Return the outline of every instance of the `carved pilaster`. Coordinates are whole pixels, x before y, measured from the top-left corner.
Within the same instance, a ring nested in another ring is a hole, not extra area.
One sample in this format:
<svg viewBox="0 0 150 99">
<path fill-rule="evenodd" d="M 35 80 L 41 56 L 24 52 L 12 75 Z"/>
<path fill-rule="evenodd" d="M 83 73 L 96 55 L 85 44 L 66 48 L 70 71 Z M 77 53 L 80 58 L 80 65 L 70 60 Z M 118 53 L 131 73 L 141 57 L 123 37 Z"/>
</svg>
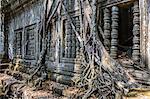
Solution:
<svg viewBox="0 0 150 99">
<path fill-rule="evenodd" d="M 74 32 L 74 31 L 69 23 L 70 22 L 66 23 L 65 27 L 66 25 L 65 36 L 65 57 L 68 58 L 76 58 L 76 55 L 78 57 L 80 53 L 80 50 L 79 43 Z M 79 17 L 75 17 L 71 19 L 73 19 L 73 22 L 75 26 L 77 31 L 80 31 L 80 24 Z"/>
<path fill-rule="evenodd" d="M 111 18 L 110 15 L 110 10 L 107 8 L 105 8 L 104 11 L 104 20 L 103 18 L 104 22 L 104 37 L 105 35 L 104 43 L 105 47 L 108 52 L 110 52 L 110 44 L 111 46 L 110 42 L 111 44 L 110 39 L 111 29 L 110 24 L 111 20 L 109 19 Z"/>
<path fill-rule="evenodd" d="M 116 59 L 117 57 L 117 53 L 118 47 L 117 49 L 118 41 L 118 29 L 119 23 L 118 25 L 119 18 L 119 14 L 118 16 L 119 12 L 119 8 L 117 6 L 113 6 L 112 9 L 112 23 L 111 28 L 112 26 L 111 37 L 111 50 L 110 54 L 112 58 Z"/>
<path fill-rule="evenodd" d="M 78 37 L 74 37 L 76 38 L 76 59 L 79 59 L 80 57 L 80 49 L 79 42 L 77 38 Z M 80 22 L 79 17 L 76 17 L 76 29 L 80 34 Z M 75 34 L 75 33 L 74 32 L 74 34 Z"/>
<path fill-rule="evenodd" d="M 140 32 L 139 17 L 139 6 L 138 1 L 136 1 L 134 2 L 133 11 L 133 33 L 134 37 L 133 38 L 133 46 L 132 59 L 135 61 L 133 62 L 139 63 L 140 61 Z"/>
<path fill-rule="evenodd" d="M 71 43 L 71 58 L 75 58 L 76 54 L 76 37 L 74 32 L 72 28 L 72 32 Z"/>
<path fill-rule="evenodd" d="M 66 22 L 66 27 L 67 27 L 65 31 L 66 35 L 65 36 L 65 56 L 66 58 L 70 58 L 71 56 L 71 27 L 69 23 L 70 22 Z"/>
<path fill-rule="evenodd" d="M 1 11 L 1 10 L 0 11 L 0 60 L 3 56 L 4 52 L 4 15 Z M 1 9 L 1 1 L 0 3 L 0 9 Z"/>
</svg>

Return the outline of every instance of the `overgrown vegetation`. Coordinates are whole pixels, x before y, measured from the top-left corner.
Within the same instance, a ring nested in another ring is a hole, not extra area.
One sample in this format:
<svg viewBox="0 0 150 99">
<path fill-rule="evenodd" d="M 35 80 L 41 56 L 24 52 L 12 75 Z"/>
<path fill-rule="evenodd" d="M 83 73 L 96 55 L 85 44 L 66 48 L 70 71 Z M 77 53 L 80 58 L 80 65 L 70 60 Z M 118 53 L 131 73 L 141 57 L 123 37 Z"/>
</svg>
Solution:
<svg viewBox="0 0 150 99">
<path fill-rule="evenodd" d="M 131 88 L 141 87 L 142 84 L 141 84 L 132 77 L 123 66 L 115 60 L 111 58 L 107 51 L 105 49 L 98 35 L 99 34 L 103 36 L 103 32 L 100 26 L 98 26 L 97 19 L 98 18 L 97 13 L 97 5 L 96 7 L 97 0 L 92 0 L 92 3 L 87 0 L 78 0 L 79 3 L 81 7 L 80 8 L 80 13 L 84 15 L 82 16 L 84 17 L 80 16 L 80 23 L 81 29 L 80 33 L 77 31 L 70 15 L 67 9 L 63 3 L 63 0 L 53 0 L 51 7 L 48 12 L 48 4 L 49 0 L 46 0 L 45 5 L 45 12 L 43 16 L 43 18 L 41 22 L 42 24 L 39 30 L 39 34 L 41 34 L 43 38 L 42 41 L 42 50 L 40 54 L 39 59 L 36 64 L 36 68 L 32 74 L 27 78 L 27 81 L 30 81 L 34 79 L 35 82 L 34 88 L 35 87 L 39 87 L 43 81 L 45 81 L 47 77 L 47 73 L 45 64 L 45 60 L 47 52 L 48 46 L 48 29 L 52 20 L 54 16 L 61 17 L 60 12 L 57 10 L 62 8 L 65 14 L 66 14 L 72 28 L 75 33 L 76 37 L 79 41 L 82 53 L 82 64 L 81 62 L 83 72 L 82 73 L 82 74 L 74 79 L 75 85 L 77 87 L 81 89 L 78 94 L 75 95 L 77 96 L 72 96 L 72 98 L 80 98 L 78 97 L 85 99 L 89 97 L 94 97 L 102 99 L 114 99 L 117 93 L 122 94 L 126 94 L 129 90 Z M 88 3 L 92 12 L 91 15 L 86 13 L 84 2 Z M 40 70 L 41 77 L 36 79 L 34 77 Z M 90 31 L 88 39 L 86 36 L 89 29 Z M 58 33 L 56 37 L 56 40 L 58 40 L 60 35 Z M 12 85 L 7 85 L 8 88 Z M 16 82 L 19 83 L 23 83 L 21 82 Z"/>
</svg>

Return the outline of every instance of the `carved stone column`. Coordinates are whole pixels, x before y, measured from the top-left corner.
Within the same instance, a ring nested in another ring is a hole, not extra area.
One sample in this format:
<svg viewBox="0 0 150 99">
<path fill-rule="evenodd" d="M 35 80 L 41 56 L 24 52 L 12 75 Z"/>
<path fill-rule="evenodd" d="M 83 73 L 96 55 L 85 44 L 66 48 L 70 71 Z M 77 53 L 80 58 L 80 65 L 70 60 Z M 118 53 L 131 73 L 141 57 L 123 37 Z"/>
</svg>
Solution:
<svg viewBox="0 0 150 99">
<path fill-rule="evenodd" d="M 133 48 L 132 57 L 135 63 L 139 63 L 140 61 L 140 32 L 139 17 L 139 6 L 138 1 L 136 1 L 134 2 L 133 11 L 133 18 L 134 16 L 133 21 L 133 36 L 134 34 L 133 41 Z"/>
<path fill-rule="evenodd" d="M 104 20 L 103 18 L 104 22 L 104 35 L 105 37 L 104 41 L 104 45 L 107 51 L 110 52 L 110 47 L 111 43 L 110 40 L 111 28 L 110 24 L 111 20 L 110 17 L 111 19 L 110 14 L 110 10 L 107 8 L 105 8 L 104 11 Z"/>
<path fill-rule="evenodd" d="M 111 29 L 112 27 L 111 36 L 111 49 L 110 54 L 112 58 L 116 59 L 117 58 L 117 54 L 118 46 L 117 48 L 118 44 L 118 29 L 119 23 L 118 25 L 119 18 L 119 14 L 118 16 L 119 12 L 119 8 L 117 6 L 113 6 L 112 9 L 112 22 Z"/>
</svg>

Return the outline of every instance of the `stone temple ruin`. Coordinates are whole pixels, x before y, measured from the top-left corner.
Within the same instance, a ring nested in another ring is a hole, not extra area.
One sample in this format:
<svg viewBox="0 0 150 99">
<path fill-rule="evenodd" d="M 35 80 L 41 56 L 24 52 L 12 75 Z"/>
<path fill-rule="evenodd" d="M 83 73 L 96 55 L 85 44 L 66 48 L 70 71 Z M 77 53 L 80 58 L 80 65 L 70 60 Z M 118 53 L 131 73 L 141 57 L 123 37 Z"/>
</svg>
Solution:
<svg viewBox="0 0 150 99">
<path fill-rule="evenodd" d="M 96 83 L 96 89 L 92 89 L 89 82 L 94 82 L 96 73 L 97 73 L 96 79 L 101 78 L 100 71 L 107 79 L 111 79 L 111 84 L 106 81 L 109 85 L 119 83 L 117 86 L 123 86 L 122 81 L 130 82 L 129 87 L 137 87 L 144 88 L 150 85 L 149 80 L 150 49 L 149 18 L 149 0 L 1 0 L 0 7 L 0 66 L 1 72 L 11 76 L 15 76 L 15 80 L 20 77 L 26 80 L 26 83 L 31 80 L 35 79 L 34 87 L 36 87 L 42 83 L 47 79 L 55 83 L 73 87 L 79 84 L 77 79 L 81 79 L 88 75 L 86 79 L 84 79 L 81 85 L 85 84 L 85 89 L 90 89 L 94 90 L 89 92 L 94 93 L 95 97 L 113 99 L 122 99 L 113 94 L 119 92 L 114 89 L 114 93 L 110 92 L 111 94 L 101 97 L 104 91 L 100 91 L 102 84 Z M 88 92 L 79 97 L 75 98 L 86 98 L 91 97 Z M 62 92 L 61 88 L 55 88 L 56 93 Z M 109 77 L 106 72 L 112 72 L 112 77 Z M 138 81 L 135 80 L 130 81 L 135 77 L 138 78 Z M 121 74 L 115 74 L 120 69 Z M 128 75 L 123 79 L 122 75 Z M 132 73 L 133 78 L 128 76 Z M 116 69 L 112 68 L 112 67 L 117 65 Z M 102 70 L 96 68 L 101 66 Z M 123 90 L 124 88 L 118 88 Z M 95 93 L 101 93 L 98 95 Z M 135 86 L 133 83 L 135 81 Z M 126 72 L 129 71 L 129 74 Z"/>
</svg>

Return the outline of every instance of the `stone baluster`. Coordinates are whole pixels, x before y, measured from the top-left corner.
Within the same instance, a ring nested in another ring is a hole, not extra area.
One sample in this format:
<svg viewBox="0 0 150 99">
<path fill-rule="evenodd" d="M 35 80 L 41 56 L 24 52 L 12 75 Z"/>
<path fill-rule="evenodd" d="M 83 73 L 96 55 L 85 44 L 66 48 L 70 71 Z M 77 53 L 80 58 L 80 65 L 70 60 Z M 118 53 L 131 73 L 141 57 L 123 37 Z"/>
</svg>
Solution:
<svg viewBox="0 0 150 99">
<path fill-rule="evenodd" d="M 104 11 L 104 20 L 103 18 L 104 22 L 104 34 L 105 38 L 104 41 L 104 45 L 107 51 L 110 52 L 110 44 L 111 46 L 110 42 L 111 44 L 110 39 L 111 29 L 110 24 L 111 20 L 110 17 L 111 19 L 110 14 L 110 10 L 107 8 L 105 8 Z"/>
<path fill-rule="evenodd" d="M 119 8 L 117 6 L 113 6 L 112 9 L 112 22 L 111 29 L 112 27 L 111 36 L 111 47 L 110 54 L 112 58 L 116 59 L 117 58 L 117 54 L 118 46 L 117 48 L 118 44 L 118 29 L 119 23 L 118 25 L 119 17 Z"/>
<path fill-rule="evenodd" d="M 139 6 L 138 1 L 136 1 L 134 2 L 133 11 L 133 37 L 134 35 L 133 40 L 133 49 L 132 47 L 133 51 L 132 54 L 132 58 L 134 62 L 139 63 L 140 61 L 140 32 L 139 17 Z"/>
</svg>

